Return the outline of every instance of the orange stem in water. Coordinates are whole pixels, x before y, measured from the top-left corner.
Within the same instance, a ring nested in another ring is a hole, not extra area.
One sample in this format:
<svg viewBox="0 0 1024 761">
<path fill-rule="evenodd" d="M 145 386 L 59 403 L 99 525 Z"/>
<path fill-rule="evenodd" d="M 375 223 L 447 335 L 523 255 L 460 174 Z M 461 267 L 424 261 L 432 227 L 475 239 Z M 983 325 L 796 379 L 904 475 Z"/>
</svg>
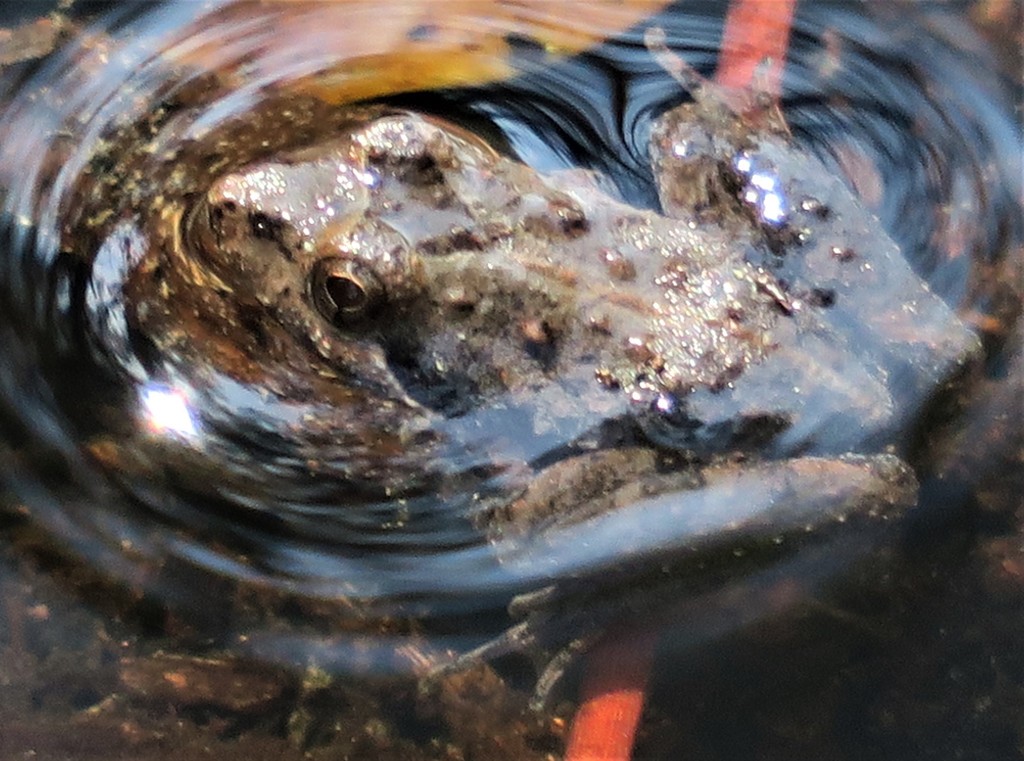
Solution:
<svg viewBox="0 0 1024 761">
<path fill-rule="evenodd" d="M 781 82 L 796 0 L 732 0 L 726 20 L 722 38 L 722 47 L 715 79 L 719 85 L 735 89 L 757 88 L 777 96 L 780 92 Z"/>
<path fill-rule="evenodd" d="M 659 634 L 654 628 L 639 631 L 621 630 L 610 632 L 587 654 L 581 705 L 574 718 L 564 761 L 629 761 L 644 702 L 647 683 Z"/>
<path fill-rule="evenodd" d="M 653 628 L 637 631 L 612 631 L 588 654 L 580 707 L 574 718 L 564 761 L 629 761 L 644 702 L 646 689 L 658 636 Z M 722 50 L 715 79 L 719 85 L 736 90 L 758 89 L 778 97 L 781 91 L 781 82 L 796 0 L 733 0 L 728 11 L 722 37 Z"/>
</svg>

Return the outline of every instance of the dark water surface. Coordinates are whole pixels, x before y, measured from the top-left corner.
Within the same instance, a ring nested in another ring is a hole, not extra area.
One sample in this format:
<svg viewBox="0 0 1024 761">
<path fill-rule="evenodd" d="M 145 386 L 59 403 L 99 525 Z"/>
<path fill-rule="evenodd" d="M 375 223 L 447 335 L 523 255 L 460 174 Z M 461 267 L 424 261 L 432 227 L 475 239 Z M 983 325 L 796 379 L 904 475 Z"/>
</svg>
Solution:
<svg viewBox="0 0 1024 761">
<path fill-rule="evenodd" d="M 0 756 L 4 758 L 193 758 L 212 744 L 223 757 L 500 758 L 558 757 L 574 693 L 574 669 L 541 715 L 524 709 L 544 658 L 512 649 L 495 663 L 420 689 L 411 677 L 498 636 L 511 624 L 505 609 L 511 597 L 616 566 L 615 548 L 579 526 L 560 538 L 563 555 L 498 556 L 479 524 L 484 504 L 518 477 L 513 462 L 555 460 L 580 431 L 525 432 L 512 404 L 479 410 L 438 423 L 439 441 L 457 442 L 426 462 L 416 444 L 380 442 L 374 422 L 362 416 L 350 437 L 325 433 L 309 423 L 328 413 L 324 400 L 281 398 L 193 356 L 166 356 L 130 329 L 120 286 L 142 241 L 96 242 L 77 234 L 110 194 L 130 216 L 135 192 L 114 167 L 125 149 L 139 152 L 129 165 L 193 195 L 203 184 L 174 174 L 209 134 L 249 135 L 261 127 L 250 115 L 318 72 L 344 70 L 345 56 L 372 56 L 378 49 L 324 47 L 256 20 L 275 11 L 257 4 L 120 2 L 77 4 L 69 12 L 75 26 L 50 55 L 0 68 Z M 980 335 L 984 352 L 955 393 L 927 402 L 892 446 L 913 465 L 922 486 L 919 503 L 873 564 L 839 534 L 824 547 L 763 568 L 743 559 L 746 545 L 708 561 L 706 578 L 675 580 L 678 609 L 665 635 L 638 758 L 1010 758 L 1024 754 L 1024 510 L 1021 506 L 1022 280 L 1020 65 L 1014 3 L 801 3 L 783 83 L 782 109 L 795 137 L 850 182 L 929 285 Z M 491 36 L 508 41 L 516 79 L 475 87 L 421 93 L 383 87 L 386 102 L 444 116 L 545 172 L 582 166 L 597 170 L 632 204 L 656 206 L 646 147 L 653 118 L 688 97 L 643 46 L 643 28 L 663 25 L 671 48 L 708 76 L 717 62 L 724 3 L 682 2 L 630 30 L 592 30 L 605 43 L 566 60 L 496 19 Z M 668 546 L 686 546 L 685 536 L 634 547 L 632 578 L 649 579 Z M 380 3 L 351 2 L 347 22 L 356 30 L 379 23 Z M 49 6 L 29 3 L 3 9 L 5 27 L 32 18 Z M 565 619 L 584 629 L 591 598 L 583 594 Z M 480 20 L 453 14 L 442 23 L 475 29 Z M 828 582 L 833 596 L 808 599 Z"/>
</svg>

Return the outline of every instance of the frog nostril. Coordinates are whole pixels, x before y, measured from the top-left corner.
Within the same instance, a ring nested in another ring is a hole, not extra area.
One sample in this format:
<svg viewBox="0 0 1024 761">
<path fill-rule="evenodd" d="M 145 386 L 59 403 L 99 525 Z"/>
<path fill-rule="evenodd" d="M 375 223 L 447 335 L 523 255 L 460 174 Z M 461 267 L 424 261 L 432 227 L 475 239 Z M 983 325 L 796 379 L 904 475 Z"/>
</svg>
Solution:
<svg viewBox="0 0 1024 761">
<path fill-rule="evenodd" d="M 248 215 L 248 220 L 252 236 L 257 239 L 280 243 L 283 235 L 284 225 L 282 221 L 274 218 L 262 212 L 250 212 Z"/>
</svg>

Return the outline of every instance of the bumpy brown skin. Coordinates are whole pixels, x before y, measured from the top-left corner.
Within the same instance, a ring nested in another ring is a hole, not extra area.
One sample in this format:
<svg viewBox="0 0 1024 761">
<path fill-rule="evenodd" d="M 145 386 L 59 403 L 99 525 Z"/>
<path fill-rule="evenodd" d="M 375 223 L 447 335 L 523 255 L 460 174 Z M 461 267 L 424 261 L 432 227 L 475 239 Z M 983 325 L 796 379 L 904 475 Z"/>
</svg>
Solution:
<svg viewBox="0 0 1024 761">
<path fill-rule="evenodd" d="M 388 377 L 388 350 L 404 355 L 412 372 L 443 383 L 444 367 L 460 369 L 468 387 L 485 396 L 537 386 L 568 375 L 597 375 L 601 384 L 629 394 L 687 393 L 697 387 L 719 388 L 772 350 L 770 331 L 780 311 L 764 285 L 774 279 L 743 261 L 743 241 L 713 228 L 696 231 L 683 222 L 616 203 L 581 175 L 547 178 L 492 152 L 473 139 L 413 114 L 384 115 L 327 146 L 277 157 L 218 179 L 191 215 L 188 235 L 196 251 L 239 300 L 270 312 L 299 339 L 309 341 L 327 362 L 352 367 L 384 388 L 400 385 Z M 359 302 L 339 309 L 329 289 L 342 289 Z"/>
<path fill-rule="evenodd" d="M 313 399 L 321 406 L 304 425 L 339 443 L 372 442 L 373 457 L 408 449 L 404 462 L 429 462 L 431 447 L 409 448 L 409 431 L 434 431 L 444 418 L 498 405 L 521 409 L 536 431 L 555 427 L 568 443 L 610 419 L 637 419 L 650 438 L 707 460 L 756 447 L 774 459 L 802 453 L 834 456 L 883 444 L 901 418 L 893 398 L 908 379 L 913 390 L 935 387 L 976 347 L 972 337 L 913 274 L 872 216 L 814 159 L 792 147 L 779 122 L 738 116 L 709 90 L 696 101 L 663 114 L 652 130 L 651 157 L 666 215 L 631 207 L 612 198 L 584 171 L 545 176 L 497 154 L 472 135 L 427 117 L 374 107 L 337 110 L 321 128 L 323 105 L 289 104 L 256 120 L 250 132 L 221 137 L 237 154 L 221 161 L 228 169 L 191 179 L 175 201 L 155 205 L 140 234 L 150 241 L 130 273 L 126 296 L 130 320 L 164 350 L 202 357 L 218 371 L 286 399 Z M 520 498 L 513 523 L 530 527 L 532 514 L 582 514 L 579 497 L 605 481 L 606 458 L 583 455 L 558 464 L 576 487 L 543 497 L 544 506 Z M 784 220 L 767 220 L 749 194 L 755 169 L 777 181 Z M 693 488 L 701 479 L 692 473 L 662 488 Z M 261 135 L 279 135 L 279 145 L 254 149 Z M 693 467 L 656 460 L 655 471 Z M 169 199 L 183 170 L 162 185 Z"/>
<path fill-rule="evenodd" d="M 577 171 L 548 178 L 496 154 L 471 135 L 412 113 L 369 112 L 344 135 L 316 147 L 287 151 L 219 177 L 182 220 L 183 237 L 168 251 L 180 270 L 198 272 L 177 296 L 181 305 L 203 302 L 202 312 L 217 314 L 216 323 L 238 333 L 232 343 L 250 346 L 266 367 L 290 366 L 290 386 L 330 373 L 350 388 L 399 403 L 409 417 L 429 420 L 435 408 L 451 414 L 498 402 L 526 407 L 536 430 L 554 426 L 582 433 L 610 419 L 700 390 L 718 391 L 776 348 L 772 328 L 782 316 L 781 287 L 771 275 L 743 260 L 751 236 L 719 225 L 703 226 L 623 205 L 600 190 L 594 177 Z M 558 470 L 574 471 L 585 482 L 603 483 L 607 457 L 572 458 Z M 555 503 L 570 515 L 597 486 L 583 484 L 583 492 L 563 491 Z M 627 449 L 628 472 L 650 470 L 649 451 Z M 528 495 L 513 504 L 514 524 L 539 509 Z M 220 311 L 226 307 L 259 317 L 260 339 L 233 313 Z M 385 418 L 373 412 L 350 416 L 348 425 L 370 425 Z M 310 355 L 304 368 L 294 346 L 304 346 Z M 346 424 L 328 416 L 324 425 Z M 406 389 L 420 390 L 415 401 Z"/>
</svg>

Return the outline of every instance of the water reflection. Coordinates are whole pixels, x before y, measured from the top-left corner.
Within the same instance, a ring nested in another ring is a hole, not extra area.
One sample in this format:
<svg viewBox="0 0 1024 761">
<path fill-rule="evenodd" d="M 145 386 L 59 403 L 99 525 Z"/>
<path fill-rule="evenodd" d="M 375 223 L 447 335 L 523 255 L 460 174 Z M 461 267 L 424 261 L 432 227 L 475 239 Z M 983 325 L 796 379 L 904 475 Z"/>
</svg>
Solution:
<svg viewBox="0 0 1024 761">
<path fill-rule="evenodd" d="M 140 400 L 145 424 L 153 433 L 175 435 L 187 440 L 195 439 L 200 432 L 196 422 L 194 407 L 182 390 L 156 384 L 143 387 L 140 394 Z"/>
<path fill-rule="evenodd" d="M 399 94 L 316 80 L 314 74 L 348 72 L 334 45 L 304 36 L 313 29 L 330 38 L 329 24 L 280 3 L 239 15 L 224 1 L 198 13 L 193 3 L 127 4 L 106 14 L 20 80 L 9 78 L 0 122 L 5 245 L 2 306 L 8 347 L 0 375 L 7 454 L 19 464 L 5 477 L 12 492 L 54 536 L 115 580 L 138 586 L 165 603 L 229 610 L 230 626 L 215 633 L 217 644 L 302 663 L 312 656 L 341 670 L 365 662 L 395 671 L 412 667 L 395 646 L 423 635 L 421 624 L 394 624 L 389 618 L 425 620 L 438 652 L 484 641 L 508 625 L 500 611 L 513 594 L 541 587 L 553 576 L 598 575 L 614 561 L 632 517 L 604 518 L 584 542 L 574 532 L 557 535 L 558 555 L 524 555 L 515 567 L 478 522 L 497 496 L 524 486 L 522 464 L 554 461 L 608 416 L 606 409 L 509 443 L 533 422 L 514 397 L 466 415 L 410 423 L 399 404 L 379 426 L 377 400 L 311 383 L 305 399 L 290 398 L 231 358 L 212 362 L 194 335 L 165 344 L 133 331 L 127 281 L 149 244 L 132 223 L 89 240 L 90 224 L 108 214 L 129 218 L 153 193 L 126 186 L 137 178 L 109 171 L 122 164 L 184 200 L 200 193 L 215 171 L 331 132 L 315 99 L 299 138 L 268 129 L 267 144 L 254 148 L 245 115 L 260 108 L 284 119 L 280 92 L 316 85 L 344 98 Z M 1020 239 L 1019 136 L 1006 94 L 983 50 L 959 21 L 943 17 L 961 44 L 920 32 L 920 18 L 875 18 L 862 8 L 830 5 L 803 9 L 784 86 L 784 111 L 797 136 L 833 162 L 881 216 L 915 266 L 951 305 L 984 312 L 992 297 L 976 264 L 1005 258 Z M 519 61 L 531 76 L 485 87 L 392 98 L 394 103 L 424 106 L 494 135 L 498 144 L 546 172 L 584 165 L 607 174 L 603 182 L 634 203 L 652 205 L 647 145 L 652 118 L 686 97 L 640 45 L 642 31 L 633 29 L 580 58 Z M 722 10 L 714 4 L 684 4 L 659 18 L 674 49 L 705 74 L 713 69 Z M 659 497 L 640 504 L 652 514 L 639 558 L 693 538 L 676 513 L 691 503 Z M 770 177 L 753 164 L 736 164 L 750 179 L 750 199 L 768 222 L 781 223 L 789 207 Z M 345 23 L 352 28 L 381 14 L 376 4 L 348 3 Z M 379 54 L 379 38 L 344 47 L 358 61 Z M 216 600 L 182 589 L 178 574 L 217 590 Z M 346 432 L 334 424 L 339 406 L 363 422 Z M 446 18 L 453 35 L 475 27 L 479 18 Z M 510 62 L 484 54 L 477 66 L 502 71 Z M 96 177 L 110 176 L 127 187 L 104 188 Z M 182 176 L 181 166 L 198 167 L 199 177 Z M 657 403 L 668 412 L 676 400 L 660 396 Z M 213 337 L 203 347 L 230 348 Z M 336 634 L 340 620 L 356 633 Z M 88 375 L 87 395 L 74 380 Z M 824 576 L 843 569 L 816 565 Z M 121 205 L 110 211 L 108 191 Z"/>
</svg>

